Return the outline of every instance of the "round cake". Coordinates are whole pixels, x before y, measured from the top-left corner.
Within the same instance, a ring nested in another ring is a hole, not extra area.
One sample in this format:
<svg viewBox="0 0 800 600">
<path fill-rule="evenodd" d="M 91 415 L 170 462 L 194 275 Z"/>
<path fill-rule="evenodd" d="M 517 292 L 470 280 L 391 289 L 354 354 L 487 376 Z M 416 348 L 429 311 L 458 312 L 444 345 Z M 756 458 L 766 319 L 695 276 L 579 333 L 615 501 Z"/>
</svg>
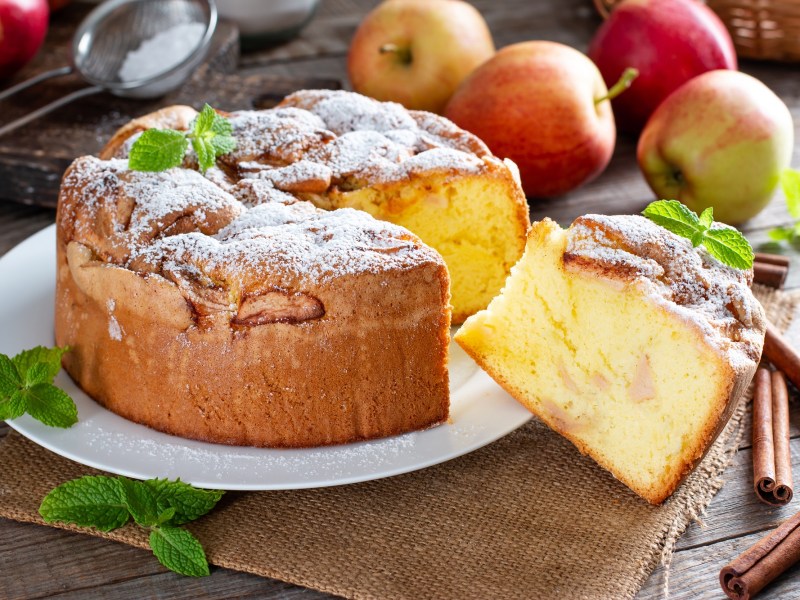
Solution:
<svg viewBox="0 0 800 600">
<path fill-rule="evenodd" d="M 228 194 L 193 170 L 176 168 L 158 174 L 128 171 L 127 161 L 83 157 L 71 165 L 63 180 L 57 218 L 56 342 L 72 349 L 64 358 L 65 369 L 90 396 L 119 415 L 162 431 L 185 437 L 229 444 L 281 447 L 326 445 L 379 437 L 432 426 L 446 420 L 449 406 L 447 362 L 450 318 L 448 275 L 441 257 L 410 232 L 351 209 L 322 211 L 261 181 L 243 181 Z"/>
<path fill-rule="evenodd" d="M 178 436 L 224 443 L 276 447 L 318 446 L 386 436 L 436 425 L 447 419 L 449 408 L 447 360 L 452 299 L 458 321 L 487 305 L 522 252 L 528 223 L 527 207 L 512 166 L 492 156 L 481 141 L 442 118 L 346 92 L 306 91 L 290 95 L 276 109 L 228 113 L 237 147 L 202 174 L 191 151 L 181 167 L 154 174 L 129 170 L 126 157 L 141 133 L 150 128 L 188 130 L 197 114 L 191 107 L 172 106 L 135 120 L 118 130 L 98 158 L 84 157 L 74 162 L 62 181 L 57 220 L 56 341 L 73 349 L 63 358 L 66 370 L 89 395 L 120 416 Z"/>
</svg>

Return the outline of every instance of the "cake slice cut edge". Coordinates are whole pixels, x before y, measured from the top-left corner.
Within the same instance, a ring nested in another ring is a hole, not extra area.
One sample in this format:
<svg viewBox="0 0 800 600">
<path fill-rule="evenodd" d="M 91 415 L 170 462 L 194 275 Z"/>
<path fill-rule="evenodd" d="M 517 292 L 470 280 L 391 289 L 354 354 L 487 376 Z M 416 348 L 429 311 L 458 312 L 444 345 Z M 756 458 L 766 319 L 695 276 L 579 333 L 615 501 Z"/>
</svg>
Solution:
<svg viewBox="0 0 800 600">
<path fill-rule="evenodd" d="M 669 497 L 702 458 L 730 418 L 738 399 L 751 381 L 761 353 L 765 324 L 763 310 L 749 290 L 749 274 L 724 267 L 688 242 L 640 217 L 589 217 L 579 218 L 568 231 L 547 219 L 532 225 L 523 257 L 512 270 L 503 290 L 486 308 L 466 321 L 454 339 L 505 389 L 532 412 L 648 502 L 658 505 Z"/>
</svg>

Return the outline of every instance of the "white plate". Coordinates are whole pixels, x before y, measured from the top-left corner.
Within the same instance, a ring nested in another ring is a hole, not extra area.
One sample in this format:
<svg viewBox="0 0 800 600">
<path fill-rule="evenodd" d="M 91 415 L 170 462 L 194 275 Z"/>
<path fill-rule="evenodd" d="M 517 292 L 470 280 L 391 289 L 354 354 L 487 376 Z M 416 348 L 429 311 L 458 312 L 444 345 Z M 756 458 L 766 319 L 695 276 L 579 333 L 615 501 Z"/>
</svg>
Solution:
<svg viewBox="0 0 800 600">
<path fill-rule="evenodd" d="M 234 490 L 271 490 L 310 488 L 354 483 L 405 473 L 446 461 L 479 448 L 514 430 L 530 419 L 530 413 L 515 401 L 480 369 L 457 345 L 451 343 L 451 419 L 449 423 L 427 430 L 374 441 L 324 448 L 283 450 L 228 446 L 188 440 L 155 431 L 122 418 L 103 408 L 80 390 L 65 372 L 59 374 L 55 382 L 70 394 L 77 404 L 79 421 L 71 429 L 50 428 L 26 415 L 10 422 L 11 427 L 38 444 L 73 461 L 114 473 L 142 479 L 161 477 L 181 479 L 200 487 Z M 53 346 L 53 316 L 55 269 L 55 227 L 51 226 L 28 238 L 0 259 L 0 352 L 11 356 L 24 349 L 40 345 Z"/>
</svg>

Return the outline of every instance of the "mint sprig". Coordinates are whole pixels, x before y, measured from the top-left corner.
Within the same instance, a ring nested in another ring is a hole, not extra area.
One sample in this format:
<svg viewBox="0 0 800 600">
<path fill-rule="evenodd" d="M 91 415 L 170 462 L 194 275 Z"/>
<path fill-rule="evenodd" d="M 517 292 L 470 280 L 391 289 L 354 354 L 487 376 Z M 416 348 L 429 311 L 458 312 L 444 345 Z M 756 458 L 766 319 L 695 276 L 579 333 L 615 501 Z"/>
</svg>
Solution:
<svg viewBox="0 0 800 600">
<path fill-rule="evenodd" d="M 785 198 L 787 210 L 796 222 L 790 225 L 773 228 L 768 233 L 769 237 L 774 241 L 779 242 L 783 241 L 794 242 L 800 240 L 800 171 L 792 169 L 786 169 L 781 173 L 780 180 L 781 187 Z"/>
<path fill-rule="evenodd" d="M 52 383 L 61 368 L 61 358 L 68 348 L 49 348 L 38 346 L 32 349 L 23 351 L 12 358 L 0 353 L 0 420 L 9 420 L 17 418 L 26 413 L 48 426 L 64 428 L 72 427 L 77 421 L 77 409 L 73 400 L 68 394 Z"/>
<path fill-rule="evenodd" d="M 94 527 L 105 532 L 121 527 L 132 518 L 136 524 L 150 530 L 149 542 L 155 557 L 167 568 L 178 573 L 196 577 L 209 575 L 208 563 L 202 546 L 192 533 L 179 526 L 202 516 L 212 510 L 224 493 L 223 491 L 198 489 L 179 480 L 154 479 L 143 481 L 135 481 L 125 477 L 87 476 L 62 483 L 48 493 L 42 501 L 39 512 L 46 522 L 58 522 L 75 524 L 82 527 Z"/>
<path fill-rule="evenodd" d="M 751 246 L 742 233 L 731 227 L 713 223 L 713 209 L 709 206 L 699 216 L 677 200 L 660 200 L 652 203 L 642 212 L 644 216 L 673 233 L 690 240 L 694 248 L 703 245 L 710 255 L 725 265 L 738 269 L 749 269 L 753 267 L 754 254 Z"/>
<path fill-rule="evenodd" d="M 131 147 L 129 158 L 129 168 L 133 170 L 156 172 L 180 166 L 190 145 L 196 153 L 201 170 L 204 172 L 215 164 L 217 158 L 234 150 L 237 142 L 232 135 L 232 125 L 228 119 L 220 115 L 209 105 L 205 104 L 203 109 L 193 121 L 188 132 L 166 129 L 149 129 L 144 131 Z"/>
<path fill-rule="evenodd" d="M 149 129 L 144 131 L 132 146 L 129 157 L 129 169 L 143 171 L 160 171 L 180 165 L 189 147 L 189 141 L 185 133 L 173 130 Z"/>
</svg>

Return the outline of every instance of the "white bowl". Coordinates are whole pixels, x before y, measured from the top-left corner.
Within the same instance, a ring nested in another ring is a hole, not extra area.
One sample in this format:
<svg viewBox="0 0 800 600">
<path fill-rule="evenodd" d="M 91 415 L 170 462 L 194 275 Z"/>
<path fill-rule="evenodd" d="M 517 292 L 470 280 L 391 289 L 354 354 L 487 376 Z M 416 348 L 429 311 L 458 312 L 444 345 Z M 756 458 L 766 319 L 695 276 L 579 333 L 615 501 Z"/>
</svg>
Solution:
<svg viewBox="0 0 800 600">
<path fill-rule="evenodd" d="M 244 46 L 262 45 L 286 40 L 297 35 L 313 16 L 320 0 L 215 0 L 220 17 L 235 22 L 239 28 Z"/>
</svg>

